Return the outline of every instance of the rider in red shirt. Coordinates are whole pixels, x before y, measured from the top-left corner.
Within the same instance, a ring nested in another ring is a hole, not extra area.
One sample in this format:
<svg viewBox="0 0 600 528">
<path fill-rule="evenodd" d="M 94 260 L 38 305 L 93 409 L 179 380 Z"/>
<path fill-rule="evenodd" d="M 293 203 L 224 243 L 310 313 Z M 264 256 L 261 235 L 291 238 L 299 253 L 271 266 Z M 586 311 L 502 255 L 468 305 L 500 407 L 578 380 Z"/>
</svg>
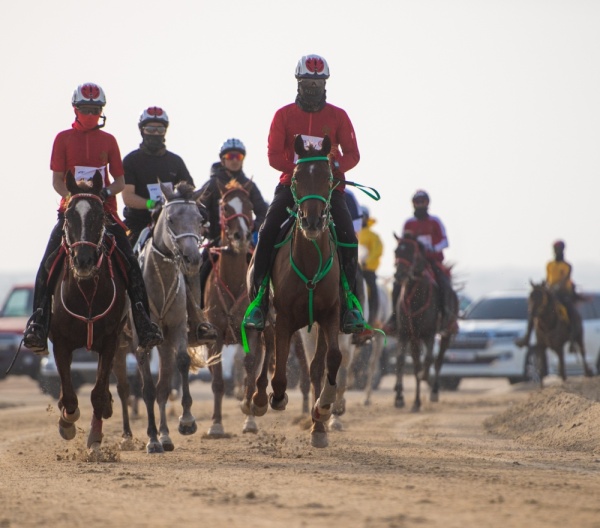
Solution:
<svg viewBox="0 0 600 528">
<path fill-rule="evenodd" d="M 281 226 L 290 217 L 287 209 L 295 206 L 290 186 L 296 158 L 294 142 L 297 135 L 302 135 L 305 141 L 319 147 L 326 134 L 331 139 L 332 147 L 330 161 L 334 178 L 341 182 L 331 195 L 331 212 L 339 241 L 355 247 L 340 246 L 341 265 L 350 287 L 354 292 L 358 259 L 356 236 L 344 196 L 344 173 L 356 166 L 360 158 L 353 126 L 345 111 L 326 102 L 325 84 L 329 76 L 329 68 L 325 59 L 317 55 L 307 55 L 300 59 L 296 68 L 296 78 L 298 82 L 298 94 L 295 102 L 279 109 L 273 118 L 268 139 L 268 156 L 271 167 L 281 171 L 280 180 L 260 231 L 254 258 L 253 288 L 250 294 L 251 300 L 255 298 L 263 281 L 269 274 L 275 242 Z M 347 309 L 346 302 L 341 302 L 342 313 L 341 330 L 346 333 L 362 332 L 366 324 L 359 310 Z M 262 304 L 254 308 L 244 321 L 245 327 L 263 330 L 268 309 L 268 295 L 264 295 Z"/>
<path fill-rule="evenodd" d="M 115 195 L 124 189 L 124 172 L 118 144 L 113 136 L 101 130 L 105 122 L 98 123 L 107 100 L 101 87 L 91 82 L 77 86 L 73 94 L 72 101 L 76 117 L 71 129 L 61 132 L 56 136 L 52 151 L 51 162 L 54 189 L 62 198 L 58 212 L 58 221 L 53 230 L 36 277 L 34 297 L 34 312 L 24 333 L 24 345 L 37 353 L 47 355 L 47 343 L 53 286 L 49 280 L 47 261 L 60 247 L 63 235 L 64 214 L 69 193 L 65 183 L 66 172 L 70 171 L 77 181 L 92 179 L 97 170 L 101 172 L 105 184 L 99 195 L 103 200 L 107 219 L 106 230 L 113 235 L 117 246 L 128 260 L 128 292 L 131 300 L 133 317 L 141 347 L 150 348 L 162 342 L 162 336 L 157 326 L 149 320 L 148 300 L 140 268 L 128 241 L 121 221 L 118 216 Z M 113 179 L 111 183 L 109 172 Z"/>
</svg>

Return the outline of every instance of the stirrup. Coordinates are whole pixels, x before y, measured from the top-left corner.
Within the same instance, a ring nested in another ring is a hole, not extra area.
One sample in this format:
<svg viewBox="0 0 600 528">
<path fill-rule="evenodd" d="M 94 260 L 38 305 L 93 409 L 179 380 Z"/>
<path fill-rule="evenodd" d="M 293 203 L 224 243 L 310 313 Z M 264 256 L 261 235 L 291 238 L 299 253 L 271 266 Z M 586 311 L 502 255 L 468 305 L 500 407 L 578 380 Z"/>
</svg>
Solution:
<svg viewBox="0 0 600 528">
<path fill-rule="evenodd" d="M 163 341 L 163 336 L 157 324 L 152 322 L 149 329 L 145 331 L 143 335 L 138 335 L 139 341 L 139 347 L 146 349 L 150 349 L 161 344 Z"/>
<path fill-rule="evenodd" d="M 188 345 L 192 347 L 200 346 L 204 345 L 213 344 L 217 339 L 217 331 L 215 327 L 208 322 L 200 322 L 197 326 L 195 330 L 195 337 L 193 332 L 189 333 Z"/>
<path fill-rule="evenodd" d="M 343 316 L 342 325 L 341 329 L 343 333 L 348 334 L 360 333 L 365 330 L 367 324 L 362 315 L 357 309 L 352 309 L 345 312 Z"/>
<path fill-rule="evenodd" d="M 38 323 L 31 322 L 24 331 L 23 344 L 36 355 L 43 356 L 48 356 L 49 354 L 47 343 L 47 337 L 45 334 L 44 327 Z"/>
<path fill-rule="evenodd" d="M 253 329 L 259 331 L 263 331 L 265 327 L 265 322 L 266 318 L 264 313 L 260 306 L 255 306 L 248 316 L 244 318 L 243 323 L 244 327 L 248 329 Z"/>
</svg>

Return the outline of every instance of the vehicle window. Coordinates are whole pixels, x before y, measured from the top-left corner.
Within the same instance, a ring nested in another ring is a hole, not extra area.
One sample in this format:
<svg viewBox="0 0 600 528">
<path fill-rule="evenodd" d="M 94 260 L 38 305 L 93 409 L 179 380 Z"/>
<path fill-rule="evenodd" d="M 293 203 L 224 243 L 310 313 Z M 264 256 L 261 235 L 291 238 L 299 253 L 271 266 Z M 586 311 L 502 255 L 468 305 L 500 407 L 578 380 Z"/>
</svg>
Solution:
<svg viewBox="0 0 600 528">
<path fill-rule="evenodd" d="M 527 299 L 522 297 L 516 297 L 512 298 L 495 298 L 483 299 L 470 305 L 465 314 L 465 319 L 475 319 L 479 320 L 492 319 L 526 320 L 528 318 L 527 309 Z"/>
<path fill-rule="evenodd" d="M 33 301 L 32 290 L 25 288 L 21 288 L 17 289 L 14 289 L 9 295 L 5 303 L 2 314 L 3 317 L 27 317 L 31 315 L 33 308 Z"/>
<path fill-rule="evenodd" d="M 600 295 L 592 295 L 591 298 L 592 305 L 594 306 L 595 312 L 597 317 L 600 318 Z"/>
<path fill-rule="evenodd" d="M 594 319 L 598 318 L 593 302 L 591 301 L 582 302 L 577 304 L 577 308 L 583 320 L 587 320 Z"/>
</svg>

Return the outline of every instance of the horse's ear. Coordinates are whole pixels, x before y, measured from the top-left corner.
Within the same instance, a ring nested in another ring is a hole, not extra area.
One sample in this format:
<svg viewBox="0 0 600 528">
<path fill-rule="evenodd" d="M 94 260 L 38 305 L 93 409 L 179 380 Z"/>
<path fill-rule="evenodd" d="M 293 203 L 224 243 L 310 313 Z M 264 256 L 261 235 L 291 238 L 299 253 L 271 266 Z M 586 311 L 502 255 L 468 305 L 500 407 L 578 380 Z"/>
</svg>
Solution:
<svg viewBox="0 0 600 528">
<path fill-rule="evenodd" d="M 321 155 L 326 156 L 328 156 L 331 150 L 331 140 L 328 135 L 325 135 L 323 140 L 322 142 L 321 151 Z"/>
<path fill-rule="evenodd" d="M 75 181 L 74 175 L 70 172 L 72 171 L 67 171 L 65 178 L 65 182 L 67 189 L 71 195 L 79 194 L 78 193 L 82 191 L 81 190 L 77 185 Z"/>
<path fill-rule="evenodd" d="M 102 174 L 97 169 L 92 180 L 92 185 L 91 192 L 94 194 L 99 195 L 100 191 L 103 187 L 104 186 L 103 181 Z"/>
<path fill-rule="evenodd" d="M 294 144 L 294 149 L 296 153 L 299 157 L 301 157 L 306 154 L 306 148 L 305 150 L 304 140 L 301 134 L 298 134 L 295 139 Z"/>
<path fill-rule="evenodd" d="M 160 187 L 162 192 L 165 197 L 167 202 L 173 199 L 174 195 L 175 194 L 170 185 L 160 182 Z"/>
<path fill-rule="evenodd" d="M 398 243 L 401 239 L 401 237 L 399 237 L 394 231 L 393 234 L 393 235 L 397 242 L 398 240 Z"/>
<path fill-rule="evenodd" d="M 532 279 L 530 279 L 529 282 L 532 288 L 536 287 L 535 286 L 535 285 Z"/>
</svg>

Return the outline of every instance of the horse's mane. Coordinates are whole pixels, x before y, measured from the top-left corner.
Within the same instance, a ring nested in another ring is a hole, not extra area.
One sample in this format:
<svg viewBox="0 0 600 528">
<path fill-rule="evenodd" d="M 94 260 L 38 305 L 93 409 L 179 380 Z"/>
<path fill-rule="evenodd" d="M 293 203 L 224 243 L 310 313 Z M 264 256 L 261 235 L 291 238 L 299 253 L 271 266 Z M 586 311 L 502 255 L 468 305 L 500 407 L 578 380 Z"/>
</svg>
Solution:
<svg viewBox="0 0 600 528">
<path fill-rule="evenodd" d="M 236 179 L 232 178 L 231 178 L 227 184 L 226 183 L 225 187 L 227 190 L 240 189 L 245 190 L 244 186 L 238 181 Z"/>
<path fill-rule="evenodd" d="M 193 194 L 195 191 L 195 187 L 187 182 L 181 180 L 175 187 L 175 192 L 178 197 L 182 199 L 191 199 Z"/>
</svg>

